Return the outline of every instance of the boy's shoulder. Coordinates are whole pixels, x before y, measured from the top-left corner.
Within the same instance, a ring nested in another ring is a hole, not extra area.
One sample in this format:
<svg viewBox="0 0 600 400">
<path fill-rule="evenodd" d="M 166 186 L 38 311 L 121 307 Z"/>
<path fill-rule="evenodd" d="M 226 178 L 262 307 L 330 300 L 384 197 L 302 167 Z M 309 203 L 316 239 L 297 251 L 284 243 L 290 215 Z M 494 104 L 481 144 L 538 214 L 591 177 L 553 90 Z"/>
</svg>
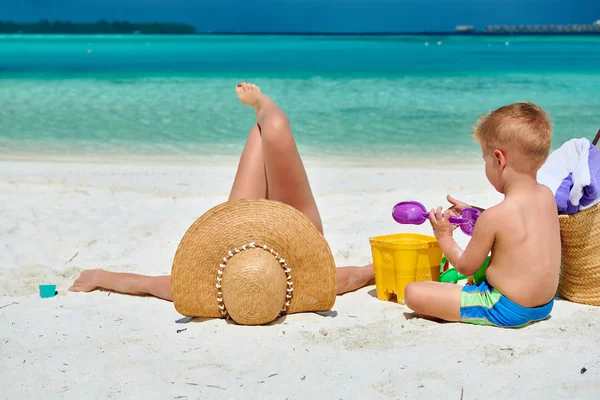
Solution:
<svg viewBox="0 0 600 400">
<path fill-rule="evenodd" d="M 537 184 L 537 185 L 528 190 L 524 193 L 520 193 L 516 198 L 514 204 L 520 208 L 528 208 L 533 206 L 542 207 L 556 207 L 556 202 L 555 197 L 553 193 L 550 188 L 546 186 L 541 184 Z"/>
<path fill-rule="evenodd" d="M 497 218 L 504 212 L 507 207 L 507 203 L 504 199 L 503 201 L 489 208 L 488 208 L 482 212 L 479 218 L 483 218 L 489 221 L 491 221 Z"/>
<path fill-rule="evenodd" d="M 503 201 L 483 211 L 478 218 L 477 224 L 481 226 L 485 226 L 485 230 L 491 233 L 497 234 L 499 231 L 503 231 L 505 226 L 510 223 L 510 218 L 509 216 L 514 214 L 513 205 L 510 201 L 503 200 Z"/>
<path fill-rule="evenodd" d="M 539 184 L 538 185 L 537 191 L 539 196 L 545 200 L 549 200 L 550 201 L 555 202 L 555 197 L 551 189 L 545 185 Z"/>
<path fill-rule="evenodd" d="M 476 233 L 482 233 L 487 232 L 487 234 L 494 234 L 497 232 L 498 228 L 501 223 L 501 216 L 504 212 L 503 207 L 504 209 L 503 202 L 502 202 L 492 207 L 488 208 L 481 212 L 477 220 L 476 229 Z"/>
<path fill-rule="evenodd" d="M 554 210 L 556 206 L 555 198 L 551 190 L 547 187 L 543 185 L 539 185 L 526 193 L 521 193 L 517 196 L 511 197 L 506 196 L 501 202 L 486 210 L 481 214 L 480 219 L 485 213 L 485 218 L 489 221 L 494 220 L 498 223 L 510 222 L 512 216 L 516 216 L 532 207 L 541 207 L 545 209 Z"/>
</svg>

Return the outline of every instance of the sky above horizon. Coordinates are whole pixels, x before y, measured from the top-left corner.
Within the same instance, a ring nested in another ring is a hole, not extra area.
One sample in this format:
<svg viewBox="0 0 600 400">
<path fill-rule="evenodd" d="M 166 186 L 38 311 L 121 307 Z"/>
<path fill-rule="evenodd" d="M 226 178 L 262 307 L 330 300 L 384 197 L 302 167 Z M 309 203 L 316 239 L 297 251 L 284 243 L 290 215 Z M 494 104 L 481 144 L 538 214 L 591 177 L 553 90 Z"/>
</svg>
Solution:
<svg viewBox="0 0 600 400">
<path fill-rule="evenodd" d="M 590 24 L 600 19 L 600 0 L 272 0 L 0 0 L 0 19 L 20 22 L 47 19 L 91 22 L 103 19 L 110 20 L 126 20 L 134 22 L 178 22 L 193 25 L 201 32 L 212 31 L 241 32 L 322 32 L 451 31 L 458 25 L 473 25 L 481 31 L 486 25 L 556 24 Z"/>
</svg>

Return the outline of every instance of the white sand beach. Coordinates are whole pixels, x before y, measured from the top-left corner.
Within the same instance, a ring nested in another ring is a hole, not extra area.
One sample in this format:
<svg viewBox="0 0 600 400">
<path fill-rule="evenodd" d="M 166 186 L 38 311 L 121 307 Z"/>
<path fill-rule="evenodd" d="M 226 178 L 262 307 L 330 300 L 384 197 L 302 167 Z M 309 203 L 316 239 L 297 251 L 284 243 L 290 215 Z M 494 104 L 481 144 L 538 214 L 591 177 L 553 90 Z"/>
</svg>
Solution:
<svg viewBox="0 0 600 400">
<path fill-rule="evenodd" d="M 434 398 L 463 399 L 597 399 L 600 395 L 600 309 L 557 300 L 551 319 L 519 330 L 437 323 L 414 317 L 406 306 L 377 300 L 373 286 L 337 298 L 333 311 L 322 314 L 298 314 L 279 319 L 269 326 L 251 327 L 238 326 L 222 320 L 200 320 L 181 325 L 174 322 L 181 317 L 171 303 L 153 298 L 128 296 L 108 292 L 72 293 L 66 290 L 82 269 L 95 268 L 150 274 L 168 274 L 178 242 L 190 224 L 206 210 L 226 200 L 235 171 L 235 161 L 206 162 L 193 165 L 31 162 L 0 161 L 0 398 L 11 399 L 122 399 L 239 399 L 244 398 L 277 399 L 430 399 Z M 338 265 L 361 265 L 372 261 L 368 237 L 398 232 L 431 233 L 431 226 L 400 226 L 391 219 L 391 206 L 402 200 L 417 200 L 429 207 L 445 205 L 446 194 L 486 208 L 500 200 L 486 180 L 482 166 L 436 168 L 323 166 L 308 162 L 307 168 L 324 223 L 326 235 Z M 58 296 L 42 300 L 38 294 L 38 284 L 57 284 Z M 457 230 L 455 236 L 463 246 L 468 238 Z"/>
</svg>

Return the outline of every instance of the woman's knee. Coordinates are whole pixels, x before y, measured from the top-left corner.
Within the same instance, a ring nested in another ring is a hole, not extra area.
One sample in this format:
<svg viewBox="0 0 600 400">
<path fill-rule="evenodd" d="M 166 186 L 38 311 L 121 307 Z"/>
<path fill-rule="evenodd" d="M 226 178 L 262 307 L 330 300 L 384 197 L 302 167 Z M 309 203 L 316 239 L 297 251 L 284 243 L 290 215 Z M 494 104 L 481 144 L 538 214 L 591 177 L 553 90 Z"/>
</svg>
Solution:
<svg viewBox="0 0 600 400">
<path fill-rule="evenodd" d="M 290 124 L 288 119 L 286 115 L 282 112 L 271 115 L 263 121 L 261 123 L 260 127 L 263 134 L 266 132 L 278 132 L 286 130 L 289 130 Z"/>
</svg>

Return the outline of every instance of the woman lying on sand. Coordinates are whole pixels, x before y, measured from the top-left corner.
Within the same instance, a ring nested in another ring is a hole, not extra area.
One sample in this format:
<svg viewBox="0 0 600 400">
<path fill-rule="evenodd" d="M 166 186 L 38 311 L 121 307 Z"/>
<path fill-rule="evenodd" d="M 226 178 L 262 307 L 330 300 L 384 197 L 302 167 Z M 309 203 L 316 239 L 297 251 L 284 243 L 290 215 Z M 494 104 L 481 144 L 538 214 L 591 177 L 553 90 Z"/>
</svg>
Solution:
<svg viewBox="0 0 600 400">
<path fill-rule="evenodd" d="M 259 88 L 253 84 L 243 83 L 236 86 L 236 92 L 241 102 L 253 108 L 256 114 L 257 122 L 250 131 L 245 147 L 242 153 L 230 195 L 228 200 L 251 199 L 269 199 L 288 204 L 301 212 L 323 233 L 322 222 L 304 167 L 293 137 L 288 119 L 282 110 L 269 98 L 260 92 Z M 68 290 L 76 292 L 89 292 L 99 288 L 127 294 L 140 295 L 150 295 L 167 300 L 172 301 L 170 276 L 148 276 L 126 273 L 118 273 L 97 269 L 83 271 Z M 349 292 L 374 283 L 373 264 L 360 267 L 343 267 L 337 269 L 337 295 Z"/>
</svg>

